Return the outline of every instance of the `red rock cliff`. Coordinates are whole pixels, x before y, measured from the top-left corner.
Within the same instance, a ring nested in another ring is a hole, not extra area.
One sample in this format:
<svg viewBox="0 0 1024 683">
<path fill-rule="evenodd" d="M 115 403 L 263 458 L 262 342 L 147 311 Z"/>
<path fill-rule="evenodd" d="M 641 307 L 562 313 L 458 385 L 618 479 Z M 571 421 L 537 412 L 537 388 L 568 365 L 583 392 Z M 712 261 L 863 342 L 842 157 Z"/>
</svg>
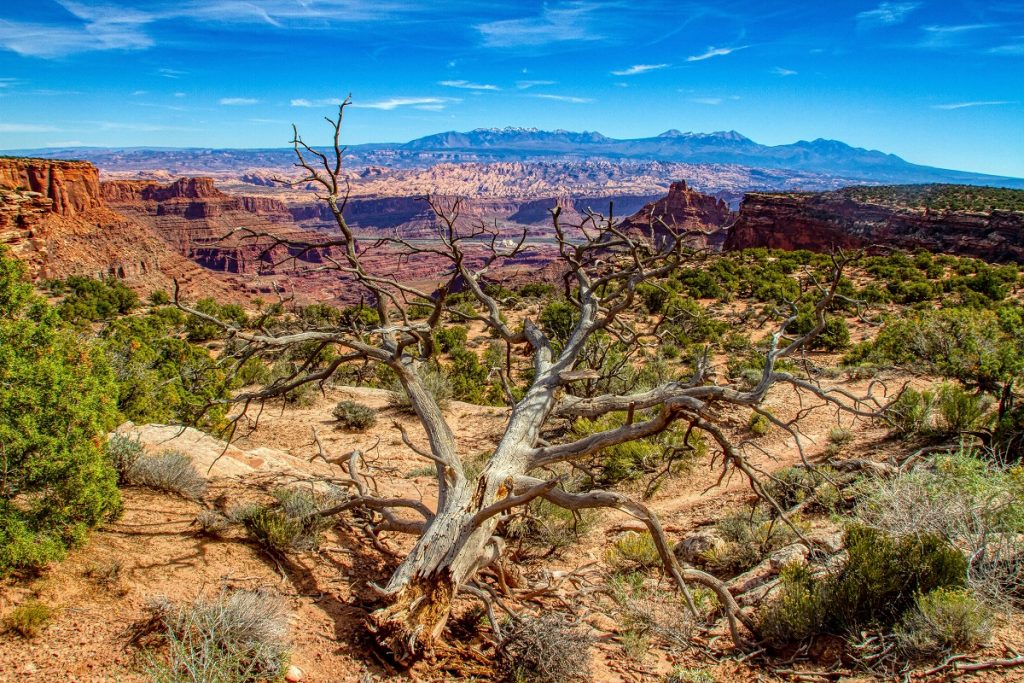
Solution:
<svg viewBox="0 0 1024 683">
<path fill-rule="evenodd" d="M 776 249 L 826 251 L 834 247 L 850 248 L 880 246 L 914 250 L 923 248 L 931 251 L 973 256 L 993 261 L 1024 261 L 1024 213 L 1005 211 L 979 213 L 890 207 L 858 201 L 835 193 L 751 193 L 744 198 L 737 221 L 730 230 L 725 246 L 727 250 L 761 247 Z"/>
<path fill-rule="evenodd" d="M 102 205 L 98 169 L 88 162 L 64 161 L 24 158 L 1 158 L 0 163 L 0 188 L 11 191 L 35 192 L 51 202 L 50 211 L 63 216 L 73 216 Z"/>
</svg>

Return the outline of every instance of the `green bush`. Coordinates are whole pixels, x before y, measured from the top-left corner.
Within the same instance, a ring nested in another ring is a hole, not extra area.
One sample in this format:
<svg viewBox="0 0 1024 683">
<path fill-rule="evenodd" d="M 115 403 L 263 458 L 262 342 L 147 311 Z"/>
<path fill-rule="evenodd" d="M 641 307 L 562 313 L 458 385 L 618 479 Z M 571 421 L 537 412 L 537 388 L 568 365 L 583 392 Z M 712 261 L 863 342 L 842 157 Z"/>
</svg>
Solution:
<svg viewBox="0 0 1024 683">
<path fill-rule="evenodd" d="M 758 437 L 767 435 L 770 431 L 772 425 L 770 421 L 766 416 L 759 413 L 752 412 L 748 421 L 748 427 L 751 433 Z"/>
<path fill-rule="evenodd" d="M 938 392 L 937 405 L 937 410 L 947 433 L 957 433 L 970 430 L 979 425 L 991 404 L 990 397 L 969 392 L 956 384 L 944 384 Z"/>
<path fill-rule="evenodd" d="M 377 423 L 376 410 L 363 404 L 349 400 L 339 401 L 333 410 L 332 414 L 340 426 L 348 431 L 363 432 Z"/>
<path fill-rule="evenodd" d="M 595 518 L 592 512 L 576 513 L 544 500 L 539 500 L 530 504 L 524 512 L 511 517 L 506 527 L 506 538 L 515 539 L 530 546 L 547 549 L 552 552 L 560 551 L 572 545 L 593 526 Z"/>
<path fill-rule="evenodd" d="M 845 567 L 837 573 L 814 577 L 806 569 L 788 568 L 782 574 L 780 587 L 774 597 L 759 607 L 757 620 L 759 632 L 774 648 L 823 633 L 856 633 L 866 628 L 891 629 L 907 609 L 913 606 L 916 596 L 943 588 L 957 588 L 964 585 L 967 573 L 967 562 L 962 553 L 937 536 L 925 533 L 898 538 L 876 529 L 854 525 L 847 530 L 845 544 L 849 554 Z"/>
<path fill-rule="evenodd" d="M 930 430 L 935 401 L 934 393 L 928 390 L 920 391 L 907 387 L 894 402 L 887 409 L 886 416 L 891 425 L 894 432 L 901 436 L 913 436 L 924 433 Z"/>
<path fill-rule="evenodd" d="M 81 276 L 73 276 L 64 281 L 64 289 L 70 291 L 58 307 L 61 317 L 72 322 L 92 322 L 109 319 L 118 315 L 126 315 L 139 304 L 138 295 L 117 279 L 98 280 Z"/>
<path fill-rule="evenodd" d="M 332 526 L 332 520 L 317 513 L 331 506 L 333 498 L 302 489 L 282 489 L 275 492 L 276 504 L 271 506 L 265 505 L 252 505 L 244 507 L 232 516 L 245 527 L 251 537 L 269 551 L 282 554 L 292 550 L 310 550 L 318 547 L 322 532 Z"/>
<path fill-rule="evenodd" d="M 935 658 L 952 653 L 965 652 L 976 648 L 985 642 L 992 632 L 992 611 L 967 591 L 939 588 L 916 598 L 914 607 L 906 612 L 896 631 L 901 650 L 911 658 Z"/>
<path fill-rule="evenodd" d="M 0 575 L 13 569 L 38 567 L 60 558 L 68 547 L 82 542 L 89 528 L 116 515 L 121 510 L 116 473 L 104 453 L 105 436 L 118 422 L 117 405 L 118 390 L 113 375 L 100 349 L 68 330 L 54 310 L 35 295 L 25 278 L 23 266 L 0 249 L 0 438 L 3 475 L 0 482 Z"/>
<path fill-rule="evenodd" d="M 862 526 L 852 526 L 847 530 L 845 544 L 849 557 L 845 566 L 825 592 L 830 622 L 848 633 L 872 624 L 890 626 L 912 604 L 915 595 L 939 588 L 964 586 L 967 575 L 967 562 L 962 553 L 938 536 L 931 534 L 917 534 L 899 538 L 891 536 L 882 531 Z"/>
<path fill-rule="evenodd" d="M 706 567 L 713 573 L 723 576 L 737 575 L 755 566 L 773 552 L 795 542 L 797 538 L 792 529 L 780 519 L 774 518 L 757 509 L 729 513 L 717 521 L 715 527 L 725 544 L 707 552 L 703 558 Z M 791 519 L 795 524 L 799 524 L 799 519 Z"/>
<path fill-rule="evenodd" d="M 609 564 L 616 568 L 647 569 L 664 566 L 653 537 L 648 533 L 627 532 L 615 541 L 609 550 L 607 557 Z"/>
<path fill-rule="evenodd" d="M 567 342 L 579 318 L 579 310 L 565 299 L 556 299 L 547 304 L 540 313 L 538 321 L 542 329 L 552 342 L 559 346 Z"/>
<path fill-rule="evenodd" d="M 34 599 L 31 599 L 13 609 L 6 619 L 8 628 L 24 638 L 29 639 L 37 637 L 49 624 L 53 618 L 54 610 L 46 604 Z"/>
</svg>

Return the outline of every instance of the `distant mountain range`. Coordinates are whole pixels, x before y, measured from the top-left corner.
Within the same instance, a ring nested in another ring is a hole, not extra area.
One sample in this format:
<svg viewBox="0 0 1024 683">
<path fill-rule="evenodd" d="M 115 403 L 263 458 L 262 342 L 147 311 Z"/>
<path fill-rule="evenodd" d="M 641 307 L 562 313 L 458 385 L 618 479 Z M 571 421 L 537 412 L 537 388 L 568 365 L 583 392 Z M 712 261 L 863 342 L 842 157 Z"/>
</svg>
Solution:
<svg viewBox="0 0 1024 683">
<path fill-rule="evenodd" d="M 730 164 L 749 168 L 780 169 L 829 175 L 856 182 L 876 184 L 913 183 L 956 183 L 1024 188 L 1024 179 L 949 170 L 913 164 L 893 154 L 853 147 L 840 141 L 819 139 L 774 146 L 762 145 L 734 131 L 707 133 L 685 133 L 672 129 L 654 137 L 630 139 L 613 139 L 596 132 L 546 131 L 529 128 L 489 128 L 463 132 L 451 131 L 423 137 L 406 143 L 363 144 L 349 147 L 350 163 L 411 168 L 427 167 L 440 162 L 542 161 L 596 159 L 615 161 L 656 161 L 695 164 Z M 290 149 L 140 149 L 61 148 L 12 151 L 8 153 L 53 158 L 75 158 L 89 160 L 106 170 L 176 169 L 180 171 L 203 172 L 260 167 L 290 167 L 294 159 Z"/>
</svg>

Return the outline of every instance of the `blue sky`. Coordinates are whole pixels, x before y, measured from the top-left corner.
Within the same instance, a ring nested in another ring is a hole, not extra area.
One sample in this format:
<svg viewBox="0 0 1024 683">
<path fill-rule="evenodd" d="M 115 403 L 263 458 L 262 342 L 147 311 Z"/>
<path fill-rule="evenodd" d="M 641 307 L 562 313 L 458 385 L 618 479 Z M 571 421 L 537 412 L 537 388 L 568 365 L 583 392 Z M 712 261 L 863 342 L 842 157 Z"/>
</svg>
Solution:
<svg viewBox="0 0 1024 683">
<path fill-rule="evenodd" d="M 1024 177 L 1024 2 L 963 0 L 788 2 L 593 0 L 498 3 L 470 0 L 432 3 L 418 0 L 7 0 L 0 9 L 0 149 L 82 145 L 252 147 L 285 145 L 292 121 L 314 142 L 333 103 L 351 92 L 357 107 L 349 110 L 345 132 L 347 142 L 403 141 L 444 130 L 512 126 L 596 130 L 613 137 L 645 137 L 673 128 L 699 132 L 733 129 L 767 145 L 824 137 L 894 153 L 919 164 Z"/>
</svg>

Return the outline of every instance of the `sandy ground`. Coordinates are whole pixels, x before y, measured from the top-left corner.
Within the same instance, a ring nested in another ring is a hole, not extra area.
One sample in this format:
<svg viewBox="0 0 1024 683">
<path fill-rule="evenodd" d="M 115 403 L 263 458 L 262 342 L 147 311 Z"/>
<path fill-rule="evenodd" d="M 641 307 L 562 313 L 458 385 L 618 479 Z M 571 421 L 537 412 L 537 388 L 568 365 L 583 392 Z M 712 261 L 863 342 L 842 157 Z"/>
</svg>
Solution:
<svg viewBox="0 0 1024 683">
<path fill-rule="evenodd" d="M 272 560 L 235 530 L 220 539 L 198 536 L 193 521 L 204 505 L 131 487 L 125 491 L 125 510 L 121 519 L 95 532 L 85 546 L 37 577 L 11 578 L 0 584 L 0 616 L 32 596 L 57 608 L 55 619 L 40 637 L 28 642 L 12 632 L 0 634 L 0 681 L 145 681 L 145 654 L 127 644 L 127 630 L 146 615 L 146 605 L 157 596 L 183 602 L 231 588 L 263 588 L 283 595 L 291 610 L 292 660 L 311 682 L 336 683 L 401 680 L 457 680 L 441 666 L 421 666 L 407 674 L 396 675 L 371 656 L 361 621 L 374 599 L 367 582 L 385 580 L 396 559 L 373 550 L 355 530 L 343 524 L 328 533 L 319 552 L 294 553 L 285 561 Z M 386 393 L 377 389 L 332 389 L 306 409 L 265 408 L 254 430 L 234 443 L 240 450 L 279 449 L 304 462 L 317 455 L 314 429 L 328 454 L 337 456 L 358 448 L 379 467 L 381 490 L 432 502 L 436 495 L 430 475 L 419 476 L 427 462 L 404 447 L 392 420 L 401 421 L 417 443 L 424 440 L 414 420 L 387 407 Z M 714 487 L 720 471 L 705 461 L 663 485 L 651 502 L 674 540 L 751 500 L 747 483 L 737 475 Z M 602 577 L 606 545 L 629 523 L 625 516 L 605 512 L 576 548 L 552 559 L 533 560 L 518 569 L 529 578 L 540 579 L 552 572 L 580 569 Z M 500 435 L 509 411 L 454 402 L 446 413 L 465 457 L 489 452 Z M 612 637 L 606 636 L 593 651 L 594 680 L 604 683 L 660 681 L 673 662 L 663 653 L 655 653 L 639 662 L 625 658 Z M 206 501 L 221 508 L 260 498 L 271 485 L 265 472 L 213 477 Z M 695 649 L 675 659 L 675 663 L 705 668 L 720 681 L 777 681 L 752 662 L 709 662 Z M 378 424 L 364 435 L 335 430 L 329 412 L 338 400 L 355 398 L 379 410 Z M 769 471 L 800 461 L 791 438 L 776 429 L 747 451 L 754 465 Z M 811 410 L 803 419 L 806 457 L 818 460 L 838 419 L 833 409 Z M 845 453 L 879 458 L 888 448 L 881 425 L 844 419 L 843 423 L 856 437 Z M 784 420 L 802 407 L 792 392 L 779 387 L 771 393 L 766 407 Z M 999 646 L 1020 641 L 1018 624 L 1003 624 L 991 656 L 1004 656 Z M 738 440 L 746 437 L 747 412 L 722 416 Z M 409 544 L 404 537 L 388 541 L 397 552 Z M 849 389 L 864 390 L 865 383 L 845 383 Z M 1021 680 L 1016 673 L 1007 673 L 999 680 Z M 989 672 L 977 680 L 995 680 L 999 674 Z"/>
</svg>

